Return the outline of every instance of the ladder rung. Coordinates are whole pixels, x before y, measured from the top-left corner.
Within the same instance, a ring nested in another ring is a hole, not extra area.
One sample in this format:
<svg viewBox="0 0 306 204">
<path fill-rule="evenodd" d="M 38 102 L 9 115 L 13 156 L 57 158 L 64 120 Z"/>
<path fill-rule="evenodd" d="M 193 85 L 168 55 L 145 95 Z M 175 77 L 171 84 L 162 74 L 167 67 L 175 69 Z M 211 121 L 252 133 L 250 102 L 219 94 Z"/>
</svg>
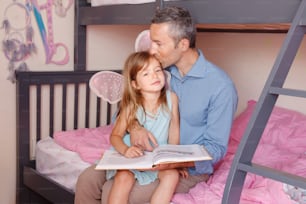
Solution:
<svg viewBox="0 0 306 204">
<path fill-rule="evenodd" d="M 302 188 L 306 189 L 306 178 L 288 173 L 282 171 L 257 164 L 252 163 L 250 164 L 239 163 L 237 168 L 245 172 L 249 172 L 258 175 L 275 180 L 285 183 Z"/>
<path fill-rule="evenodd" d="M 306 98 L 306 91 L 293 89 L 284 88 L 274 87 L 270 87 L 269 92 L 270 94 L 285 95 L 289 96 L 302 97 Z"/>
</svg>

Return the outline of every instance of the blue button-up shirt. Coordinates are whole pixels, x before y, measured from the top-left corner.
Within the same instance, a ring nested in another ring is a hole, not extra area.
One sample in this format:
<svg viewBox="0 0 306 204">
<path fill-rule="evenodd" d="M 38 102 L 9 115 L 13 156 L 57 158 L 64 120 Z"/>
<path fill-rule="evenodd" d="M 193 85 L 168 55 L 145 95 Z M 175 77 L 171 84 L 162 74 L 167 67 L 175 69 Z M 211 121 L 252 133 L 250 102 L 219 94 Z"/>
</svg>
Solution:
<svg viewBox="0 0 306 204">
<path fill-rule="evenodd" d="M 179 99 L 180 123 L 180 144 L 199 144 L 204 145 L 213 158 L 213 161 L 205 161 L 195 162 L 195 168 L 190 168 L 189 171 L 191 175 L 204 174 L 209 174 L 213 173 L 213 165 L 223 158 L 227 150 L 228 142 L 231 128 L 238 101 L 237 93 L 234 85 L 229 76 L 222 70 L 205 59 L 201 51 L 199 50 L 199 57 L 191 69 L 185 76 L 181 77 L 178 69 L 174 66 L 169 67 L 168 70 L 171 74 L 171 79 L 170 83 L 172 91 L 176 93 Z"/>
</svg>

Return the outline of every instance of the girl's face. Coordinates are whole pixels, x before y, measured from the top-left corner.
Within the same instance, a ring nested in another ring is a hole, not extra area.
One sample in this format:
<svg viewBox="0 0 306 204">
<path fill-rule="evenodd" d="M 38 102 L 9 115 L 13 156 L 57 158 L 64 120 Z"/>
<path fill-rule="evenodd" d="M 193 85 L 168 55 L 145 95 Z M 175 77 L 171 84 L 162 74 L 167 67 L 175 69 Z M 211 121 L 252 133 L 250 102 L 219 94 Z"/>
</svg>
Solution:
<svg viewBox="0 0 306 204">
<path fill-rule="evenodd" d="M 165 85 L 165 76 L 160 64 L 157 59 L 151 58 L 148 64 L 143 67 L 137 74 L 136 79 L 133 84 L 134 87 L 142 92 L 160 92 L 160 91 Z"/>
</svg>

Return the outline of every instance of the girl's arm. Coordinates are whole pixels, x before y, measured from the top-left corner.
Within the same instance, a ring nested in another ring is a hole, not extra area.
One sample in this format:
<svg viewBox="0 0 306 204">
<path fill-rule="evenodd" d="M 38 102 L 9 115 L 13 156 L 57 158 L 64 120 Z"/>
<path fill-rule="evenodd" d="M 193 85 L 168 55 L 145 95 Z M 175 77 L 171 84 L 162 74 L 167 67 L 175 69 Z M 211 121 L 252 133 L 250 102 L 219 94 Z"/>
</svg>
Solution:
<svg viewBox="0 0 306 204">
<path fill-rule="evenodd" d="M 179 144 L 180 140 L 180 136 L 179 119 L 178 99 L 178 98 L 175 93 L 171 92 L 172 110 L 171 114 L 171 118 L 169 130 L 169 134 L 168 143 L 171 144 Z"/>
<path fill-rule="evenodd" d="M 118 116 L 115 122 L 113 129 L 111 133 L 110 140 L 111 144 L 116 150 L 117 151 L 123 155 L 124 155 L 128 148 L 128 147 L 123 141 L 123 137 L 124 137 L 126 132 L 127 126 L 126 110 L 121 110 L 120 112 L 120 116 Z"/>
<path fill-rule="evenodd" d="M 129 146 L 124 143 L 123 138 L 125 135 L 127 131 L 127 117 L 129 113 L 127 110 L 121 110 L 120 115 L 117 119 L 116 121 L 110 137 L 110 141 L 113 147 L 121 154 L 125 156 L 130 158 L 134 157 L 138 157 L 144 154 L 141 148 L 134 146 L 129 147 Z"/>
</svg>

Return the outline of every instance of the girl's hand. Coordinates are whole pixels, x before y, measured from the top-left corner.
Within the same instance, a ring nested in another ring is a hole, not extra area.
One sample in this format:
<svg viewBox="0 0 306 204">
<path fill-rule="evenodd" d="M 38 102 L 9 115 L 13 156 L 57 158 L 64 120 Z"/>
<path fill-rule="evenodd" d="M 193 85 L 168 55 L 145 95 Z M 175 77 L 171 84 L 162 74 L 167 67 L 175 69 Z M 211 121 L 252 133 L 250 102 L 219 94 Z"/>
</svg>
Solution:
<svg viewBox="0 0 306 204">
<path fill-rule="evenodd" d="M 130 158 L 139 157 L 143 155 L 144 154 L 142 149 L 136 146 L 132 146 L 128 147 L 124 154 L 125 157 Z"/>
</svg>

